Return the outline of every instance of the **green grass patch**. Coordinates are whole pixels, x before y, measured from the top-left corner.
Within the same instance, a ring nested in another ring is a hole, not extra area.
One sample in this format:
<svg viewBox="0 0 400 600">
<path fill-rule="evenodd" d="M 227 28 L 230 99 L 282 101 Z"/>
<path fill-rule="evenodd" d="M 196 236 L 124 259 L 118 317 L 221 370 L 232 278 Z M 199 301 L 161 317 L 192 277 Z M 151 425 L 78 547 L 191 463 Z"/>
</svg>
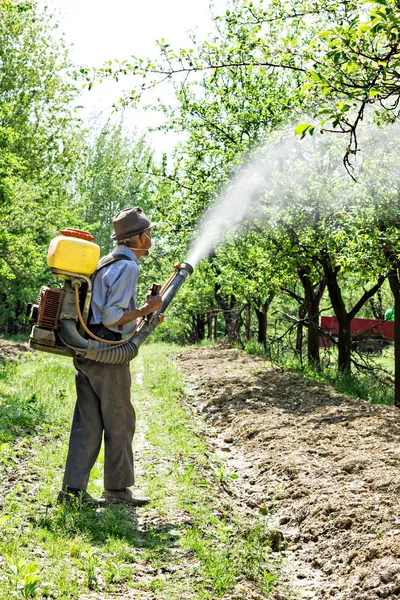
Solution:
<svg viewBox="0 0 400 600">
<path fill-rule="evenodd" d="M 35 357 L 30 355 L 20 361 L 5 364 L 0 376 L 0 472 L 3 484 L 1 491 L 2 512 L 0 519 L 0 596 L 2 600 L 13 594 L 17 597 L 40 597 L 75 598 L 90 590 L 111 592 L 123 585 L 134 586 L 135 561 L 149 561 L 154 552 L 161 552 L 170 542 L 170 535 L 158 530 L 140 531 L 137 520 L 120 505 L 98 510 L 76 506 L 57 506 L 55 500 L 62 481 L 70 425 L 75 399 L 74 371 L 71 359 L 39 354 Z M 102 466 L 102 455 L 92 473 L 91 493 L 99 494 L 101 490 Z"/>
<path fill-rule="evenodd" d="M 70 359 L 45 354 L 27 355 L 18 362 L 7 363 L 0 372 L 0 474 L 3 484 L 0 490 L 0 597 L 73 599 L 92 591 L 105 595 L 128 593 L 129 588 L 154 593 L 171 600 L 177 598 L 214 599 L 230 593 L 237 582 L 250 581 L 265 595 L 276 585 L 267 519 L 263 517 L 251 523 L 233 509 L 222 487 L 228 483 L 234 485 L 234 478 L 208 454 L 198 423 L 183 407 L 184 381 L 173 359 L 179 348 L 160 344 L 145 347 L 132 365 L 134 379 L 132 398 L 138 413 L 138 437 L 145 436 L 145 446 L 139 449 L 141 470 L 138 482 L 153 499 L 152 505 L 138 512 L 144 520 L 139 523 L 132 512 L 120 506 L 96 509 L 74 506 L 58 506 L 55 501 L 62 480 L 70 425 L 75 399 L 74 370 Z M 89 492 L 96 495 L 102 493 L 102 454 L 93 469 Z"/>
<path fill-rule="evenodd" d="M 260 592 L 268 594 L 276 585 L 276 560 L 271 552 L 271 533 L 268 527 L 268 518 L 260 516 L 249 521 L 233 508 L 222 484 L 228 480 L 234 485 L 236 474 L 227 474 L 216 458 L 210 457 L 200 433 L 198 424 L 182 405 L 180 397 L 184 395 L 183 379 L 170 360 L 162 360 L 165 349 L 161 346 L 150 346 L 143 353 L 144 364 L 143 373 L 145 390 L 149 390 L 154 399 L 146 416 L 148 422 L 147 437 L 160 458 L 170 457 L 168 472 L 159 473 L 157 464 L 152 468 L 148 482 L 148 491 L 155 500 L 153 506 L 168 513 L 173 498 L 173 508 L 178 509 L 187 516 L 187 525 L 181 529 L 180 546 L 192 556 L 195 563 L 194 569 L 197 576 L 196 598 L 201 599 L 217 598 L 227 594 L 237 583 L 248 580 L 255 583 Z"/>
<path fill-rule="evenodd" d="M 358 361 L 371 369 L 371 373 L 358 370 L 353 366 L 351 374 L 338 371 L 336 366 L 337 360 L 337 349 L 321 352 L 321 365 L 319 369 L 308 364 L 306 360 L 302 361 L 292 353 L 273 356 L 273 362 L 288 370 L 293 370 L 308 378 L 330 384 L 339 392 L 353 398 L 365 400 L 373 404 L 394 405 L 394 385 L 388 380 L 387 375 L 393 373 L 394 361 L 392 348 L 386 348 L 381 355 L 371 357 L 365 354 Z M 251 339 L 245 347 L 245 351 L 251 355 L 265 356 L 266 360 L 270 360 L 264 346 Z"/>
<path fill-rule="evenodd" d="M 376 374 L 370 373 L 353 372 L 350 374 L 339 371 L 331 366 L 327 367 L 322 366 L 318 369 L 314 368 L 306 363 L 302 365 L 299 360 L 294 358 L 280 360 L 278 364 L 287 369 L 293 370 L 311 379 L 325 382 L 331 385 L 339 392 L 352 398 L 365 400 L 373 404 L 378 404 L 393 405 L 394 401 L 394 390 L 393 385 L 384 380 L 381 380 Z"/>
<path fill-rule="evenodd" d="M 250 355 L 266 355 L 266 350 L 263 344 L 261 344 L 258 342 L 253 338 L 246 343 L 245 347 L 245 351 Z"/>
</svg>

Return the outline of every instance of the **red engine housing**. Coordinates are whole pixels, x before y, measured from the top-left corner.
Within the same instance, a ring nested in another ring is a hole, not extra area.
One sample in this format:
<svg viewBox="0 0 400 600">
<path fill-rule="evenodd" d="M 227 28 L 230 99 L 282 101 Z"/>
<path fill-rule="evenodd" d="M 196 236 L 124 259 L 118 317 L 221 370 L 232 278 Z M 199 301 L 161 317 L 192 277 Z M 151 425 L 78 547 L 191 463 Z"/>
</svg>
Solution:
<svg viewBox="0 0 400 600">
<path fill-rule="evenodd" d="M 55 288 L 50 288 L 44 285 L 40 290 L 38 300 L 38 308 L 37 325 L 42 328 L 52 330 L 57 330 L 59 326 L 59 319 L 61 311 L 62 303 L 65 292 L 61 289 Z"/>
</svg>

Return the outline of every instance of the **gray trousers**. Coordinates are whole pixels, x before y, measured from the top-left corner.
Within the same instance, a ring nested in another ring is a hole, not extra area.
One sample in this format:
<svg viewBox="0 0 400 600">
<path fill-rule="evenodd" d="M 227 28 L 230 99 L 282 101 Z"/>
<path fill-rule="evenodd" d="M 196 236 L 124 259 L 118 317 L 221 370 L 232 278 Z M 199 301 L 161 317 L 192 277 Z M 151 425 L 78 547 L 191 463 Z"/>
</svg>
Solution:
<svg viewBox="0 0 400 600">
<path fill-rule="evenodd" d="M 70 436 L 68 454 L 63 482 L 63 486 L 84 490 L 87 488 L 90 472 L 99 454 L 104 433 L 105 454 L 104 467 L 104 488 L 109 489 L 122 489 L 134 484 L 134 472 L 132 442 L 135 429 L 135 412 L 130 399 L 131 378 L 129 364 L 111 365 L 96 362 L 88 359 L 74 358 L 74 364 L 76 368 L 76 382 L 77 398 Z"/>
</svg>

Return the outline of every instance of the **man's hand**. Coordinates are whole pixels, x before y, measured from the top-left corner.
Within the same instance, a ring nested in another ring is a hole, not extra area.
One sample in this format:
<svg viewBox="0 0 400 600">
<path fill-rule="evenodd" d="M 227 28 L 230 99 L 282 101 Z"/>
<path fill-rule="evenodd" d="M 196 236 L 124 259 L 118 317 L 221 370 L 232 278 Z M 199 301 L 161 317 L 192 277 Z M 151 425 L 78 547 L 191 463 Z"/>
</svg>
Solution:
<svg viewBox="0 0 400 600">
<path fill-rule="evenodd" d="M 157 326 L 161 325 L 164 321 L 164 314 L 160 314 L 158 317 L 158 321 Z"/>
<path fill-rule="evenodd" d="M 153 313 L 161 309 L 162 307 L 163 300 L 161 295 L 157 295 L 155 296 L 151 295 L 151 291 L 150 289 L 146 296 L 146 302 L 141 308 L 133 310 L 125 310 L 124 315 L 118 322 L 111 324 L 105 325 L 108 327 L 114 327 L 128 323 L 139 318 L 145 317 L 148 314 Z M 163 321 L 159 320 L 158 325 Z"/>
<path fill-rule="evenodd" d="M 145 312 L 151 313 L 155 312 L 161 309 L 163 301 L 163 300 L 161 295 L 157 295 L 155 296 L 151 295 L 151 292 L 148 292 L 146 296 L 146 301 L 144 306 L 142 307 L 147 311 Z"/>
</svg>

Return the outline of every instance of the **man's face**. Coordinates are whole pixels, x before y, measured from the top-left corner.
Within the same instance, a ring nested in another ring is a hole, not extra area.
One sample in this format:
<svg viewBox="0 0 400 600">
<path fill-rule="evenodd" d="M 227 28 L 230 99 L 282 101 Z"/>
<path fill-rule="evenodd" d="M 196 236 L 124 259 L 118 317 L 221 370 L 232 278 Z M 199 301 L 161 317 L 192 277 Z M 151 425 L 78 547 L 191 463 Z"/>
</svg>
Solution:
<svg viewBox="0 0 400 600">
<path fill-rule="evenodd" d="M 149 255 L 151 251 L 153 246 L 152 239 L 152 234 L 151 229 L 149 229 L 144 232 L 141 235 L 142 246 L 143 250 L 146 250 L 146 254 L 143 256 L 147 256 Z"/>
</svg>

